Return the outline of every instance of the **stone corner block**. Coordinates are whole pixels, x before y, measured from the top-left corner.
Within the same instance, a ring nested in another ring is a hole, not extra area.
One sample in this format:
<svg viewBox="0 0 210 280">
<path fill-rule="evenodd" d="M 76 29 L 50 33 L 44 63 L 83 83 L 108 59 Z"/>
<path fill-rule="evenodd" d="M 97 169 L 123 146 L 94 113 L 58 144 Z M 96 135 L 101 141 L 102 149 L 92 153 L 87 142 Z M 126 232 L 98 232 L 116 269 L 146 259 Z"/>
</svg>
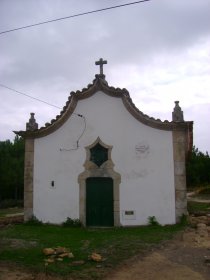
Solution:
<svg viewBox="0 0 210 280">
<path fill-rule="evenodd" d="M 33 216 L 33 208 L 25 208 L 24 211 L 24 221 L 29 221 Z"/>
</svg>

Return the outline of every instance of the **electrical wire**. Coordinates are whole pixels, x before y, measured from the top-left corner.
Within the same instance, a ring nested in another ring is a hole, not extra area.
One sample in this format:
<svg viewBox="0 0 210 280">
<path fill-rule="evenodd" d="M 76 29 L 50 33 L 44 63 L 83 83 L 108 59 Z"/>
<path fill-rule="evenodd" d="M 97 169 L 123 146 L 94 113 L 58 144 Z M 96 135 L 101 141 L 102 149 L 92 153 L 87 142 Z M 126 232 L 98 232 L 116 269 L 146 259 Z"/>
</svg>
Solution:
<svg viewBox="0 0 210 280">
<path fill-rule="evenodd" d="M 62 109 L 62 108 L 48 102 L 32 96 L 17 90 L 9 87 L 5 85 L 1 84 L 0 85 L 0 86 L 9 90 L 25 96 L 32 99 L 43 103 L 56 108 L 61 109 Z"/>
<path fill-rule="evenodd" d="M 25 96 L 32 99 L 43 103 L 56 108 L 61 109 L 61 108 L 55 105 L 42 100 L 35 97 L 33 97 L 25 93 L 18 91 L 7 86 L 2 84 L 0 84 L 0 86 L 7 89 L 17 93 Z M 76 148 L 70 149 L 64 149 L 60 148 L 60 151 L 66 151 L 77 150 L 79 147 L 79 142 L 81 138 L 85 132 L 86 128 L 86 118 L 81 114 L 76 113 L 72 113 L 72 114 L 82 118 L 84 122 L 84 127 L 81 133 L 76 142 Z"/>
<path fill-rule="evenodd" d="M 25 96 L 32 99 L 43 103 L 52 107 L 59 108 L 57 109 L 62 109 L 62 108 L 48 102 L 38 98 L 32 96 L 17 90 L 2 84 L 0 84 L 0 86 L 9 90 Z M 71 113 L 74 114 L 80 117 L 83 117 L 83 115 L 75 113 Z"/>
<path fill-rule="evenodd" d="M 33 27 L 50 23 L 54 22 L 68 19 L 73 18 L 90 14 L 101 12 L 109 10 L 118 8 L 132 5 L 137 4 L 139 4 L 145 2 L 152 1 L 150 0 L 141 0 L 139 1 L 131 2 L 119 5 L 108 7 L 100 9 L 89 11 L 72 15 L 55 19 L 45 21 L 37 23 L 24 26 L 15 28 L 8 30 L 2 31 L 1 30 L 0 35 L 11 32 L 17 31 L 19 30 Z"/>
<path fill-rule="evenodd" d="M 82 117 L 84 122 L 84 126 L 83 130 L 81 134 L 78 138 L 76 142 L 76 148 L 72 148 L 68 149 L 64 148 L 60 148 L 60 151 L 69 151 L 78 150 L 79 148 L 79 142 L 85 132 L 86 128 L 86 120 L 84 116 L 79 114 L 77 115 L 81 117 Z"/>
<path fill-rule="evenodd" d="M 50 106 L 53 107 L 60 109 L 62 109 L 62 108 L 48 102 L 32 96 L 25 93 L 19 91 L 15 89 L 14 89 L 2 84 L 0 84 L 0 86 L 9 90 L 25 96 L 34 100 L 41 102 Z M 83 117 L 83 115 L 75 113 L 71 113 L 74 114 L 80 117 Z"/>
</svg>

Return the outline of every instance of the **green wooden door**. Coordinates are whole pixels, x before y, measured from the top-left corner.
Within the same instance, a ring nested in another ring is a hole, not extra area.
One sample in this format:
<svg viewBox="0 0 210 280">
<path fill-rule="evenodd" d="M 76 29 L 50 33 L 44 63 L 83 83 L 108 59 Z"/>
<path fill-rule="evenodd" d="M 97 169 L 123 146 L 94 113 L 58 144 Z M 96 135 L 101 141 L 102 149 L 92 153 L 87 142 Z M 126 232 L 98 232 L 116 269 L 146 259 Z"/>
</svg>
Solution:
<svg viewBox="0 0 210 280">
<path fill-rule="evenodd" d="M 114 224 L 113 211 L 113 182 L 112 178 L 102 177 L 91 177 L 86 179 L 86 225 L 89 226 L 113 226 Z"/>
</svg>

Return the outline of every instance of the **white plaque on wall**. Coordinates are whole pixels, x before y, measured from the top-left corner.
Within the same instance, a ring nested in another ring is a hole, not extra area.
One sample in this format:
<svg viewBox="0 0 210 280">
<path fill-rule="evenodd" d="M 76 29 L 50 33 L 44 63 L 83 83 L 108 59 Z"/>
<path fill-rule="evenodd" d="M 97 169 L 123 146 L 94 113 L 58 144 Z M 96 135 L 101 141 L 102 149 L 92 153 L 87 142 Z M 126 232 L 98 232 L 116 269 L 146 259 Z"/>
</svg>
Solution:
<svg viewBox="0 0 210 280">
<path fill-rule="evenodd" d="M 136 211 L 134 210 L 122 210 L 122 216 L 123 220 L 135 220 L 136 218 Z"/>
</svg>

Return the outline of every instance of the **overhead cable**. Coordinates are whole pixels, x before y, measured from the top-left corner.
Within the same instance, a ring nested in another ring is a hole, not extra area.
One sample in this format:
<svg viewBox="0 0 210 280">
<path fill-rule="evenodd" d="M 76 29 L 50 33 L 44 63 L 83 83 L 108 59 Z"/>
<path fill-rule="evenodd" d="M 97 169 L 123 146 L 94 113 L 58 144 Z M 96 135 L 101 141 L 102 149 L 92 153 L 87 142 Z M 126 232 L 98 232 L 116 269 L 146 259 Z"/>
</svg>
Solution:
<svg viewBox="0 0 210 280">
<path fill-rule="evenodd" d="M 62 108 L 48 102 L 38 98 L 32 96 L 25 93 L 21 92 L 17 90 L 7 86 L 3 84 L 0 84 L 0 88 L 1 87 L 5 88 L 9 90 L 25 96 L 32 99 L 43 103 L 52 107 L 59 108 L 57 109 L 62 109 Z M 83 118 L 85 117 L 81 114 L 75 113 L 71 113 L 78 116 L 82 118 Z"/>
<path fill-rule="evenodd" d="M 27 94 L 14 89 L 2 84 L 0 84 L 0 86 L 7 89 L 17 93 L 23 95 L 27 97 L 35 100 L 46 104 L 53 107 L 60 109 L 62 109 L 62 108 L 48 102 L 32 96 Z"/>
<path fill-rule="evenodd" d="M 50 23 L 58 21 L 60 21 L 68 19 L 73 18 L 90 14 L 101 12 L 109 10 L 118 8 L 132 5 L 150 1 L 151 0 L 139 0 L 141 1 L 137 1 L 123 4 L 109 7 L 104 8 L 90 11 L 85 12 L 72 15 L 64 17 L 54 19 L 41 22 L 24 26 L 11 29 L 3 31 L 0 32 L 0 35 L 11 32 L 17 31 L 19 30 L 33 27 Z"/>
</svg>

